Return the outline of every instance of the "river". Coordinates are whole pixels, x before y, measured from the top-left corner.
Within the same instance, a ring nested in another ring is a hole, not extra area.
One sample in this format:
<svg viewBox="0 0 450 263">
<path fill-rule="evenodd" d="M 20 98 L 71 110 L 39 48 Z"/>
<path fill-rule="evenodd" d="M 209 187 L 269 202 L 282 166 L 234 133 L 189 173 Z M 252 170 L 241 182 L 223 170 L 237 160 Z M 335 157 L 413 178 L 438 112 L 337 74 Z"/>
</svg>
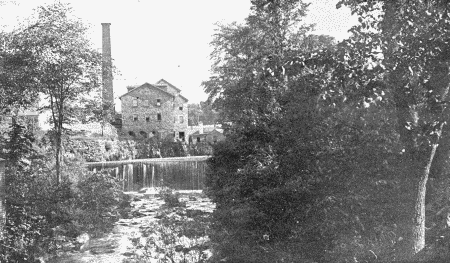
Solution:
<svg viewBox="0 0 450 263">
<path fill-rule="evenodd" d="M 130 215 L 133 217 L 126 219 L 120 219 L 115 225 L 112 231 L 99 238 L 93 238 L 86 242 L 80 251 L 74 251 L 60 252 L 57 257 L 44 261 L 47 263 L 113 263 L 138 262 L 133 260 L 138 256 L 136 246 L 132 244 L 132 239 L 141 238 L 143 233 L 148 232 L 149 227 L 153 229 L 158 223 L 160 219 L 160 210 L 166 207 L 163 199 L 154 194 L 131 192 L 127 192 L 132 198 Z M 215 208 L 215 204 L 202 194 L 202 191 L 179 191 L 180 196 L 180 200 L 183 204 L 183 213 L 195 211 L 207 214 L 212 213 Z M 144 262 L 157 262 L 157 259 L 150 258 L 150 260 Z M 181 210 L 177 207 L 178 215 Z"/>
</svg>

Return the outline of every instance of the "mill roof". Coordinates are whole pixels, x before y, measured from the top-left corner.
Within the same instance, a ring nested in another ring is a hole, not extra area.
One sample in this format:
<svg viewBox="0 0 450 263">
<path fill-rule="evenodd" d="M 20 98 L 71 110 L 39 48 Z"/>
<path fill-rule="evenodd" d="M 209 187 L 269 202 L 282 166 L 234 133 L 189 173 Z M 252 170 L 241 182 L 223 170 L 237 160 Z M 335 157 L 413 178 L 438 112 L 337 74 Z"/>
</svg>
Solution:
<svg viewBox="0 0 450 263">
<path fill-rule="evenodd" d="M 132 92 L 138 89 L 145 87 L 152 89 L 157 89 L 157 90 L 162 92 L 168 95 L 173 98 L 174 97 L 175 97 L 174 95 L 155 86 L 146 82 L 146 83 L 143 84 L 132 89 L 118 98 L 121 99 L 123 97 L 128 95 Z"/>
<path fill-rule="evenodd" d="M 223 130 L 222 132 L 221 129 L 213 129 L 212 131 L 201 133 L 198 131 L 195 132 L 190 135 L 197 136 L 204 136 L 215 133 L 223 134 Z"/>
<path fill-rule="evenodd" d="M 160 79 L 156 84 L 161 84 L 161 82 L 162 82 L 170 86 L 175 89 L 179 92 L 181 91 L 180 89 L 175 86 L 164 79 Z"/>
<path fill-rule="evenodd" d="M 180 97 L 187 102 L 189 102 L 187 101 L 189 100 L 180 94 L 177 95 Z"/>
</svg>

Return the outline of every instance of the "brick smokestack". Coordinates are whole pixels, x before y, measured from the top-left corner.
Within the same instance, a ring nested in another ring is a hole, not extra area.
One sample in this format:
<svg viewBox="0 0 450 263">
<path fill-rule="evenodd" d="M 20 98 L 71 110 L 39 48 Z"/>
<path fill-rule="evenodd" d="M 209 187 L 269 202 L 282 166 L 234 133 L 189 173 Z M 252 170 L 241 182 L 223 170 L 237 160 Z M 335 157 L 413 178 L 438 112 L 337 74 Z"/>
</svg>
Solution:
<svg viewBox="0 0 450 263">
<path fill-rule="evenodd" d="M 112 115 L 112 119 L 113 121 L 115 111 L 114 106 L 113 83 L 112 65 L 111 48 L 110 23 L 102 23 L 102 81 L 103 85 L 102 90 L 102 97 L 104 105 L 108 105 Z"/>
</svg>

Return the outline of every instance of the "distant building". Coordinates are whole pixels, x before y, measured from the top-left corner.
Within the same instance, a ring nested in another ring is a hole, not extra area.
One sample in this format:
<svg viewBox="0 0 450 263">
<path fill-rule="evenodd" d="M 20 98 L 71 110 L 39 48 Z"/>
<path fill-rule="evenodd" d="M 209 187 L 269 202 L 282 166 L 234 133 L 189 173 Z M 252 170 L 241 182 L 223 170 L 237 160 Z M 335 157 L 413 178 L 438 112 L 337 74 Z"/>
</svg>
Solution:
<svg viewBox="0 0 450 263">
<path fill-rule="evenodd" d="M 6 131 L 9 127 L 12 122 L 12 118 L 14 113 L 18 114 L 17 115 L 18 120 L 22 121 L 27 127 L 34 131 L 35 131 L 40 128 L 39 121 L 39 112 L 35 109 L 37 109 L 37 102 L 36 105 L 31 107 L 27 109 L 13 110 L 13 112 L 11 112 L 4 114 L 0 115 L 0 130 Z"/>
<path fill-rule="evenodd" d="M 127 86 L 128 92 L 120 97 L 122 112 L 122 131 L 127 134 L 132 136 L 151 137 L 156 136 L 160 138 L 165 138 L 170 137 L 184 141 L 186 140 L 188 127 L 188 111 L 187 104 L 188 100 L 180 94 L 181 90 L 176 87 L 165 80 L 161 79 L 155 84 L 144 83 L 138 86 Z"/>
<path fill-rule="evenodd" d="M 189 142 L 195 144 L 200 142 L 204 142 L 215 143 L 219 141 L 225 140 L 225 136 L 223 134 L 223 129 L 221 129 L 221 125 L 205 125 L 204 126 L 202 122 L 199 122 L 199 125 L 193 126 L 189 126 L 188 128 L 188 132 Z"/>
<path fill-rule="evenodd" d="M 221 141 L 223 141 L 225 138 L 221 129 L 214 129 L 214 130 L 207 132 L 201 133 L 198 131 L 197 131 L 192 134 L 191 135 L 191 139 L 192 144 L 200 143 L 202 142 L 215 143 Z"/>
</svg>

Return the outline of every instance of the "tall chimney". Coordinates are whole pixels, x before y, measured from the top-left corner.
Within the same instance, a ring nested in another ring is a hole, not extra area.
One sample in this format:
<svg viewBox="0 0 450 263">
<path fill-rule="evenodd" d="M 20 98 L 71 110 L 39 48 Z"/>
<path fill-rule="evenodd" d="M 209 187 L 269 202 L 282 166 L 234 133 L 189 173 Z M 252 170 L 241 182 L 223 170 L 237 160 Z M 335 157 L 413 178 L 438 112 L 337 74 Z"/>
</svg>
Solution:
<svg viewBox="0 0 450 263">
<path fill-rule="evenodd" d="M 102 90 L 102 94 L 103 104 L 108 105 L 112 115 L 113 119 L 115 111 L 114 107 L 113 82 L 112 65 L 111 50 L 111 46 L 110 27 L 111 23 L 102 23 L 102 81 L 103 85 Z"/>
</svg>

